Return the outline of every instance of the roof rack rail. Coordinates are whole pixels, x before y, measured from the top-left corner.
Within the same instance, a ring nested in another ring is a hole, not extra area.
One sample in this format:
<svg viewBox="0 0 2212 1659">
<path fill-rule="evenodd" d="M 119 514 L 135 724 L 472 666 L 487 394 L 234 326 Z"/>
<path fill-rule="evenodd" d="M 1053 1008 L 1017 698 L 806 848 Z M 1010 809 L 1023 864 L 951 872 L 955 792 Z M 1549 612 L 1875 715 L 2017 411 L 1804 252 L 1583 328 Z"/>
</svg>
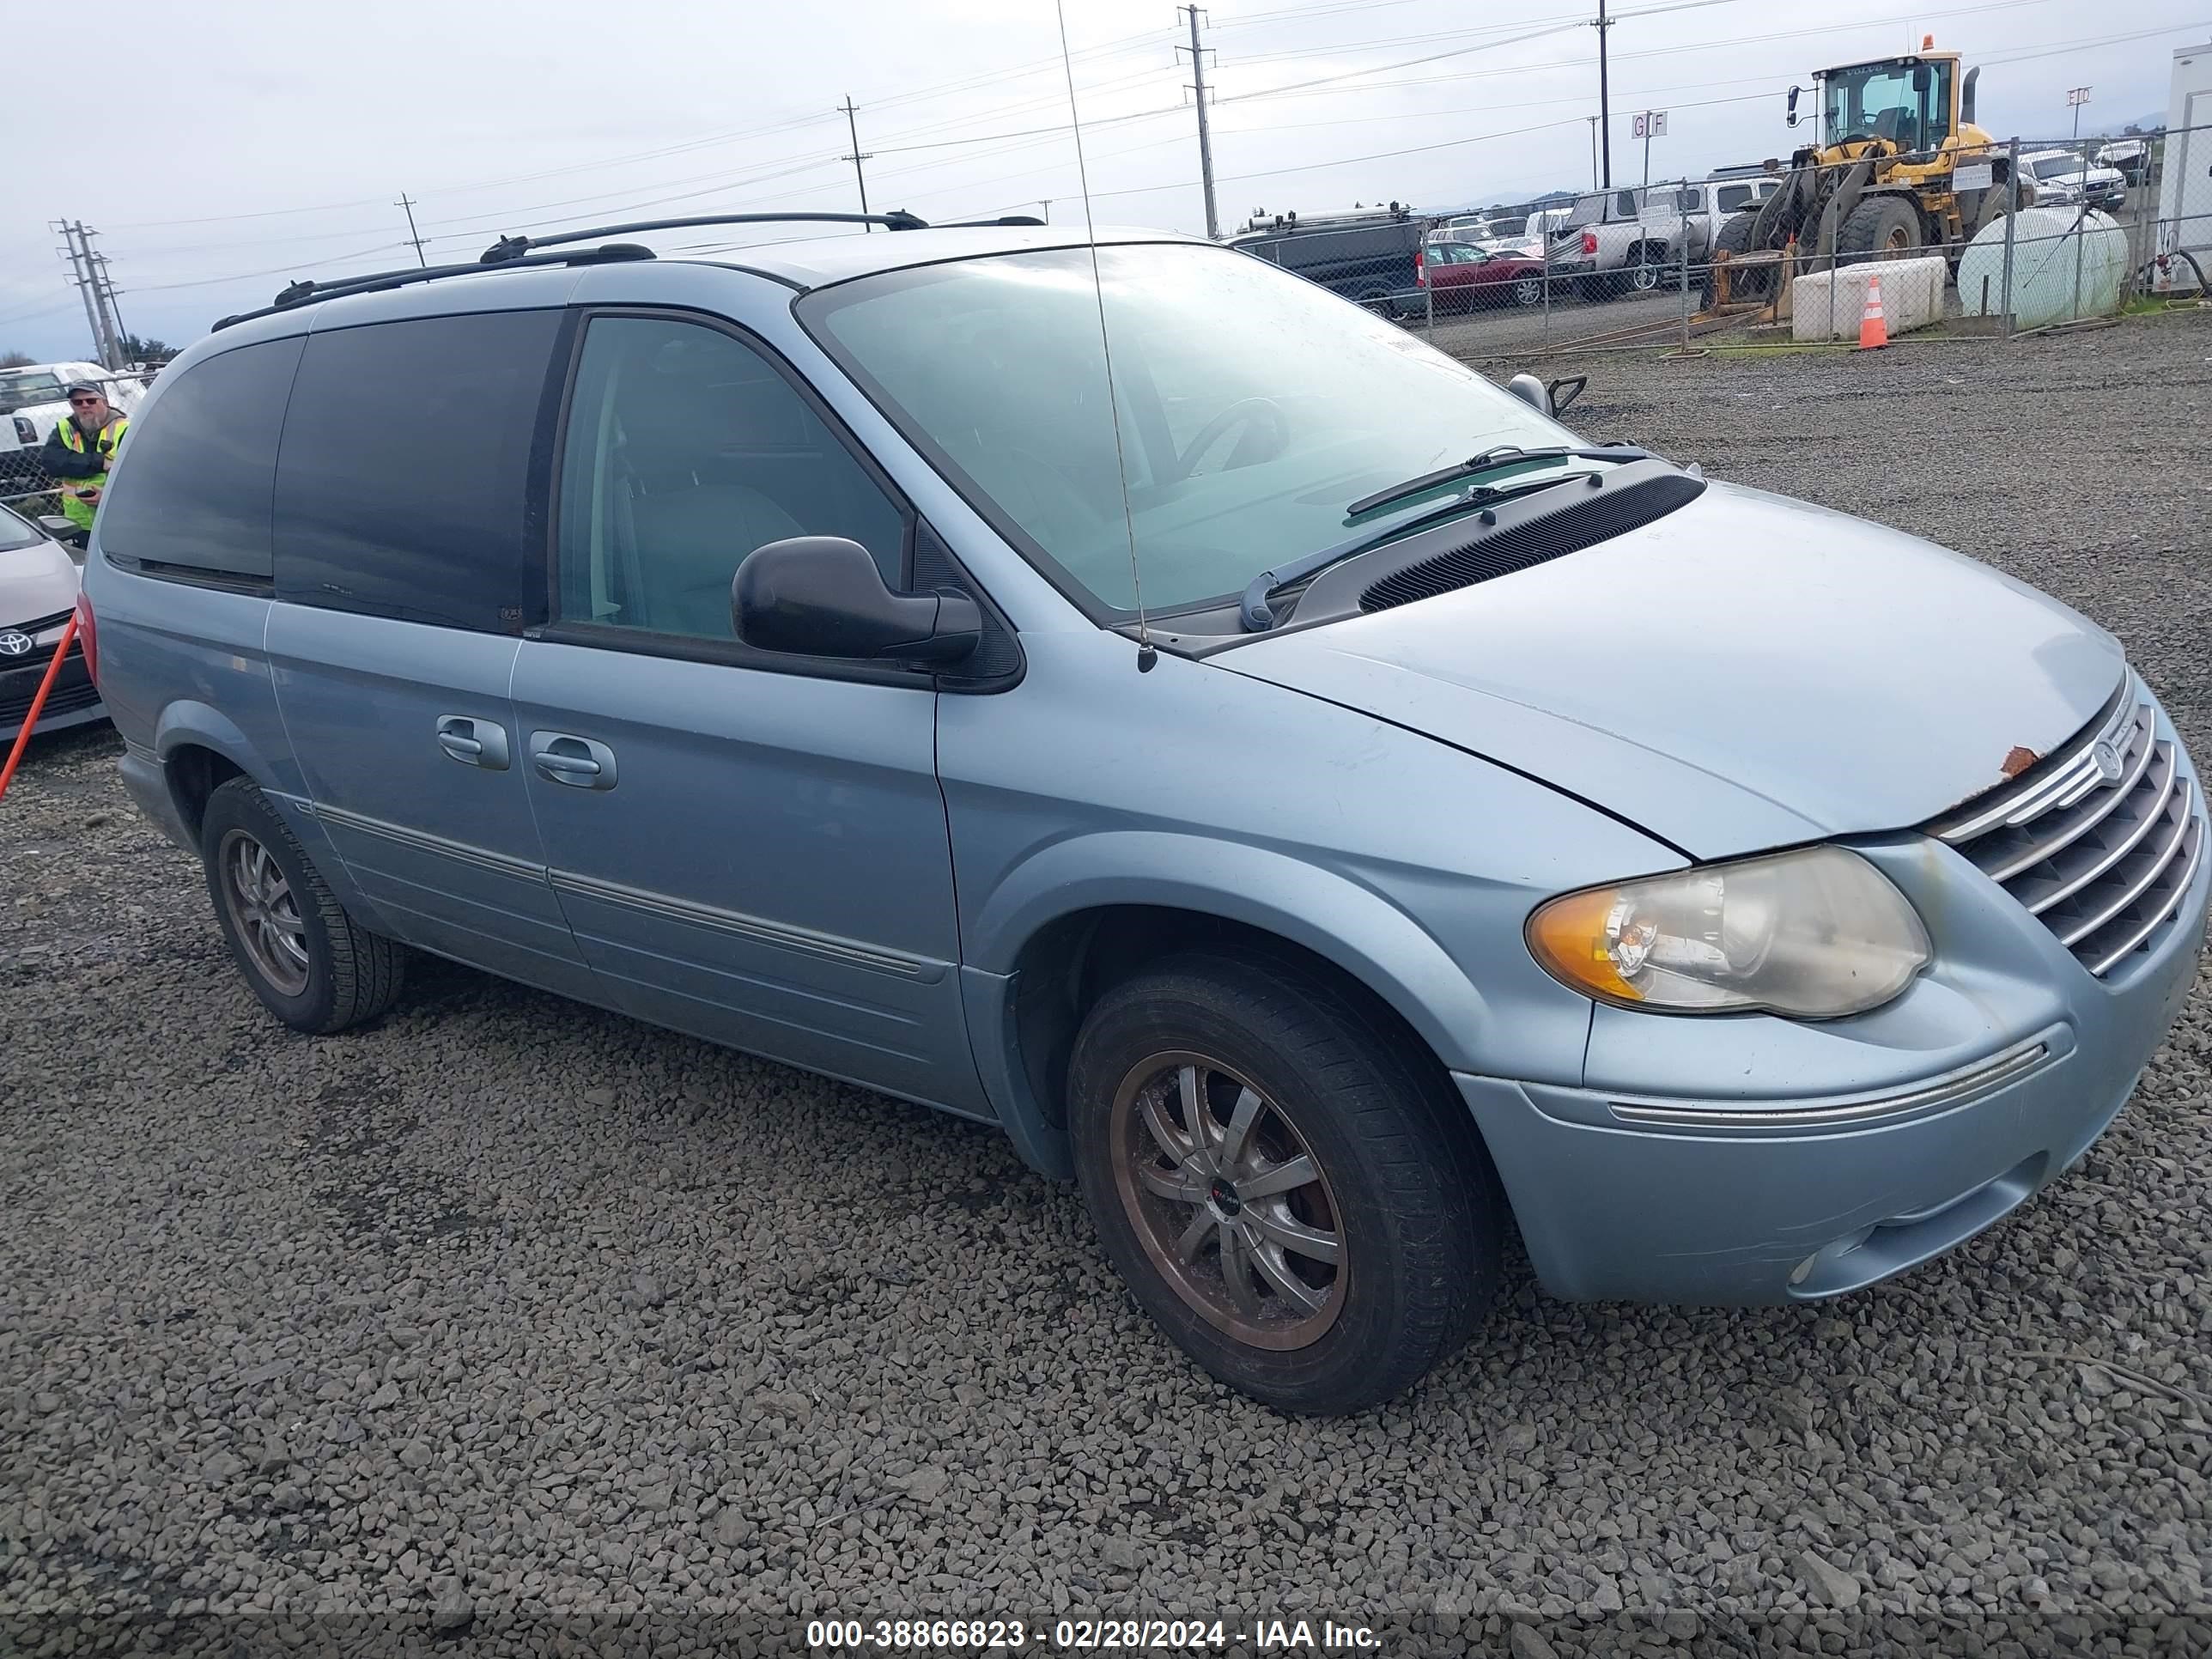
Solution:
<svg viewBox="0 0 2212 1659">
<path fill-rule="evenodd" d="M 817 212 L 721 214 L 630 222 L 538 237 L 507 236 L 498 239 L 481 257 L 482 264 L 506 264 L 537 249 L 605 236 L 634 234 L 659 230 L 733 224 L 798 222 L 879 225 L 894 231 L 928 228 L 927 222 L 902 210 L 882 214 Z"/>
<path fill-rule="evenodd" d="M 954 222 L 938 228 L 949 228 L 1014 227 L 1039 227 L 1047 224 L 1047 220 L 1033 216 L 1013 215 L 972 221 Z"/>
<path fill-rule="evenodd" d="M 267 307 L 218 319 L 211 326 L 212 331 L 325 300 L 396 289 L 454 276 L 487 274 L 488 270 L 572 265 L 653 259 L 657 257 L 651 249 L 635 244 L 609 244 L 595 248 L 517 258 L 493 268 L 477 263 L 413 268 L 333 279 L 326 282 L 301 281 L 289 285 Z"/>
<path fill-rule="evenodd" d="M 653 259 L 653 250 L 635 243 L 608 243 L 586 250 L 542 252 L 537 251 L 608 237 L 661 230 L 720 225 L 795 222 L 878 225 L 894 232 L 929 228 L 925 221 L 908 211 L 892 210 L 883 215 L 822 212 L 723 214 L 631 222 L 533 238 L 511 235 L 500 238 L 475 262 L 359 274 L 322 281 L 305 279 L 287 285 L 268 307 L 219 319 L 211 325 L 214 331 L 324 300 L 392 289 L 492 270 Z M 965 227 L 1038 225 L 1045 222 L 1024 215 L 967 222 Z"/>
</svg>

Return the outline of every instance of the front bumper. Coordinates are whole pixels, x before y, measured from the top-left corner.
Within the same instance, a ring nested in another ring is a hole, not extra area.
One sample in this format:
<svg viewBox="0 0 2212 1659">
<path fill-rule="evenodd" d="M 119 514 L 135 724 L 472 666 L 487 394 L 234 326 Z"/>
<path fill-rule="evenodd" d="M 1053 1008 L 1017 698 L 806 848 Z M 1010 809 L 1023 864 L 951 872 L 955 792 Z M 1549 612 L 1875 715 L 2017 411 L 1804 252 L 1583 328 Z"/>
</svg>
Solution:
<svg viewBox="0 0 2212 1659">
<path fill-rule="evenodd" d="M 73 646 L 40 713 L 37 731 L 45 734 L 106 718 L 97 690 L 86 671 L 81 650 Z M 50 643 L 21 660 L 21 665 L 0 669 L 0 744 L 10 743 L 18 736 L 34 696 L 52 658 Z"/>
<path fill-rule="evenodd" d="M 1558 1297 L 1712 1305 L 1771 1304 L 1834 1296 L 1880 1281 L 1948 1250 L 1990 1225 L 2073 1164 L 2116 1118 L 2194 984 L 2203 945 L 2212 862 L 2208 860 L 2153 946 L 2106 980 L 2094 979 L 2024 909 L 1991 884 L 1986 905 L 1956 907 L 1947 925 L 1985 932 L 1954 985 L 1924 981 L 1888 1009 L 1821 1027 L 1745 1016 L 1694 1020 L 1601 1010 L 1590 1049 L 1592 1070 L 1663 1079 L 1664 1096 L 1613 1087 L 1571 1088 L 1455 1074 L 1504 1183 L 1540 1283 Z M 1875 854 L 1900 885 L 1916 864 L 1924 881 L 1949 880 L 1951 854 L 1905 846 Z M 1876 1084 L 1817 1088 L 1846 1049 L 1875 1055 L 1893 1069 Z M 1953 1041 L 1967 1026 L 1984 1033 L 1978 1046 Z M 1750 1092 L 1778 1077 L 1785 1092 Z M 1932 887 L 1917 896 L 1927 915 Z"/>
</svg>

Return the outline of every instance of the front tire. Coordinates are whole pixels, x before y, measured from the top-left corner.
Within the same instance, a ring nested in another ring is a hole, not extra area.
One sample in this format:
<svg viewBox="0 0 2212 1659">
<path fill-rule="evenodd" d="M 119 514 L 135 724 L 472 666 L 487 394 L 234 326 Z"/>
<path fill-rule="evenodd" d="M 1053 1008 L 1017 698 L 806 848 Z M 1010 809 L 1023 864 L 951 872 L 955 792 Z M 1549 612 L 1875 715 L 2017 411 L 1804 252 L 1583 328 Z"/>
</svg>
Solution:
<svg viewBox="0 0 2212 1659">
<path fill-rule="evenodd" d="M 1837 257 L 1839 265 L 1904 257 L 1923 247 L 1927 240 L 1918 210 L 1911 201 L 1895 193 L 1869 197 L 1855 206 L 1837 233 Z"/>
<path fill-rule="evenodd" d="M 1070 1064 L 1069 1118 L 1081 1188 L 1108 1255 L 1141 1304 L 1186 1353 L 1216 1377 L 1261 1402 L 1288 1412 L 1331 1415 L 1370 1408 L 1401 1393 L 1467 1339 L 1499 1285 L 1504 1198 L 1466 1112 L 1442 1079 L 1377 1033 L 1374 1018 L 1332 984 L 1292 964 L 1205 950 L 1170 958 L 1106 993 L 1083 1023 Z"/>
<path fill-rule="evenodd" d="M 202 817 L 201 849 L 211 902 L 234 963 L 258 999 L 278 1019 L 295 1030 L 315 1035 L 335 1033 L 386 1012 L 398 996 L 404 975 L 404 947 L 363 928 L 340 906 L 277 811 L 249 780 L 238 776 L 213 791 Z"/>
</svg>

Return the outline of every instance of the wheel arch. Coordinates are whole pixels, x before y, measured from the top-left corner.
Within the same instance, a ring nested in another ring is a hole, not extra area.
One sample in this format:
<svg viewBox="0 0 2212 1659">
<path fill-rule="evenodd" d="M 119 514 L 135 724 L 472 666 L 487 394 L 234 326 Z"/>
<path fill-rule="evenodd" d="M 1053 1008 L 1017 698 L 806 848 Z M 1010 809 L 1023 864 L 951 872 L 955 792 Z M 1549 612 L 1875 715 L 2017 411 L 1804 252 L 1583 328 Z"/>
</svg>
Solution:
<svg viewBox="0 0 2212 1659">
<path fill-rule="evenodd" d="M 979 1060 L 1023 1156 L 1049 1174 L 1066 1173 L 1063 1094 L 1067 1057 L 1081 1019 L 1100 994 L 1150 962 L 1194 945 L 1213 943 L 1293 963 L 1335 983 L 1398 1033 L 1440 1073 L 1469 1067 L 1487 1012 L 1482 994 L 1437 941 L 1383 896 L 1344 877 L 1264 849 L 1160 834 L 1113 834 L 1059 845 L 1020 867 L 989 900 L 970 935 L 965 982 Z"/>
<path fill-rule="evenodd" d="M 208 704 L 185 701 L 169 704 L 159 719 L 153 746 L 180 821 L 197 840 L 208 799 L 220 785 L 234 776 L 245 776 L 266 791 L 273 787 L 269 771 L 242 731 L 227 716 Z"/>
</svg>

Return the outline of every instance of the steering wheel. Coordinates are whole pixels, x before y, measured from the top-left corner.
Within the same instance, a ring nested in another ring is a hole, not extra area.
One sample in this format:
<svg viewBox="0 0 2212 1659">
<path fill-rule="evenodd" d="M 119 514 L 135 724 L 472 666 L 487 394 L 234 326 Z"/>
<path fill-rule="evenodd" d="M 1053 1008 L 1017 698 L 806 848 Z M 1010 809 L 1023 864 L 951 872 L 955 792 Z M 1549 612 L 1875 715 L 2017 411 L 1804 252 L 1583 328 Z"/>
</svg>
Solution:
<svg viewBox="0 0 2212 1659">
<path fill-rule="evenodd" d="M 1207 422 L 1176 457 L 1176 479 L 1188 478 L 1198 463 L 1227 433 L 1239 425 L 1250 424 L 1265 446 L 1265 453 L 1255 456 L 1254 460 L 1269 459 L 1286 447 L 1289 434 L 1287 420 L 1280 406 L 1270 398 L 1252 396 L 1229 405 Z M 1250 438 L 1239 441 L 1238 452 Z"/>
</svg>

